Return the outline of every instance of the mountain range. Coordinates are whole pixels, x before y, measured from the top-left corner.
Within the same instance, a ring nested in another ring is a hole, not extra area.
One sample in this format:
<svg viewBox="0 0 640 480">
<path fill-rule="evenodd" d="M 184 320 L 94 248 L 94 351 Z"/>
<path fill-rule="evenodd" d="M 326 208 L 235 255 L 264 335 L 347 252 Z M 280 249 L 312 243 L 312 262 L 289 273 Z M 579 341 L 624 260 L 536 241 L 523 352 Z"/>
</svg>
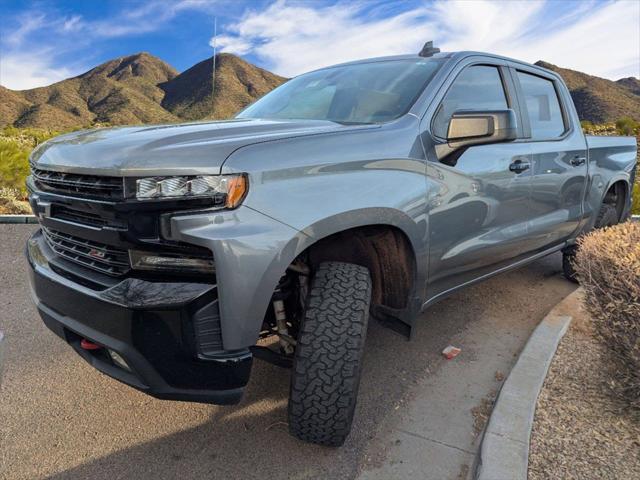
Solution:
<svg viewBox="0 0 640 480">
<path fill-rule="evenodd" d="M 604 123 L 614 121 L 623 117 L 631 117 L 640 122 L 640 79 L 629 77 L 613 81 L 572 70 L 559 67 L 543 61 L 537 61 L 536 65 L 552 70 L 561 75 L 568 87 L 581 120 L 586 120 L 596 123 Z"/>
<path fill-rule="evenodd" d="M 60 130 L 91 125 L 98 123 L 117 125 L 128 124 L 169 123 L 209 118 L 227 118 L 285 81 L 286 79 L 251 64 L 232 54 L 216 54 L 215 77 L 215 94 L 212 99 L 213 58 L 207 59 L 180 73 L 159 58 L 144 52 L 108 61 L 78 76 L 55 83 L 49 86 L 20 91 L 12 90 L 0 86 L 0 126 L 35 127 Z"/>
<path fill-rule="evenodd" d="M 33 127 L 61 130 L 98 124 L 119 124 L 166 123 L 214 118 L 227 118 L 287 80 L 233 55 L 224 53 L 216 55 L 215 76 L 215 89 L 212 88 L 213 58 L 207 59 L 180 73 L 159 58 L 144 52 L 108 61 L 78 76 L 43 87 L 26 90 L 11 90 L 0 86 L 0 126 Z M 596 123 L 613 122 L 624 115 L 640 120 L 640 80 L 631 77 L 613 81 L 566 69 L 541 61 L 537 64 L 560 73 L 567 83 L 581 118 Z"/>
</svg>

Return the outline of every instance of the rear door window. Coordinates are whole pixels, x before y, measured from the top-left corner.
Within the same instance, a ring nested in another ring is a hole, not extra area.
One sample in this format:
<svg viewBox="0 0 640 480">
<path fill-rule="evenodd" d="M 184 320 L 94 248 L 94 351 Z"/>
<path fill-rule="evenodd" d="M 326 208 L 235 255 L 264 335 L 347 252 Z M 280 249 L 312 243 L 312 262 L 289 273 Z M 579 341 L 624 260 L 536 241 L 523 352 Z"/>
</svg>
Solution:
<svg viewBox="0 0 640 480">
<path fill-rule="evenodd" d="M 454 81 L 439 107 L 433 122 L 433 134 L 441 138 L 446 138 L 450 119 L 454 112 L 458 110 L 501 110 L 509 108 L 499 70 L 496 66 L 475 65 L 465 69 Z"/>
<path fill-rule="evenodd" d="M 553 81 L 531 74 L 520 71 L 518 71 L 517 75 L 525 100 L 531 131 L 532 140 L 548 140 L 560 137 L 566 131 L 566 127 L 556 89 Z"/>
</svg>

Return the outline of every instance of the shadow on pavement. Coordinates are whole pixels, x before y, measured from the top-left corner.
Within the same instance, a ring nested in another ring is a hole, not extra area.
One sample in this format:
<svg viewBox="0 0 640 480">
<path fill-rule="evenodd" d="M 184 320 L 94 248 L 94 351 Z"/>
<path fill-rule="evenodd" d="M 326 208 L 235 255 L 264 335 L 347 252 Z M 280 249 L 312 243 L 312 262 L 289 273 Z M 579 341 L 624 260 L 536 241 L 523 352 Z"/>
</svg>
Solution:
<svg viewBox="0 0 640 480">
<path fill-rule="evenodd" d="M 345 445 L 338 449 L 322 447 L 301 442 L 290 436 L 287 431 L 286 414 L 289 383 L 289 372 L 259 361 L 255 361 L 251 382 L 243 400 L 238 406 L 217 408 L 205 423 L 136 446 L 130 447 L 50 477 L 54 479 L 79 479 L 150 478 L 154 479 L 189 478 L 227 479 L 232 478 L 315 478 L 353 478 L 357 472 L 359 456 L 367 442 L 374 436 L 377 426 L 436 356 L 429 347 L 429 343 L 442 343 L 444 338 L 454 334 L 460 326 L 457 322 L 428 328 L 425 321 L 418 333 L 417 342 L 410 342 L 372 321 L 368 336 L 364 371 L 354 428 Z"/>
</svg>

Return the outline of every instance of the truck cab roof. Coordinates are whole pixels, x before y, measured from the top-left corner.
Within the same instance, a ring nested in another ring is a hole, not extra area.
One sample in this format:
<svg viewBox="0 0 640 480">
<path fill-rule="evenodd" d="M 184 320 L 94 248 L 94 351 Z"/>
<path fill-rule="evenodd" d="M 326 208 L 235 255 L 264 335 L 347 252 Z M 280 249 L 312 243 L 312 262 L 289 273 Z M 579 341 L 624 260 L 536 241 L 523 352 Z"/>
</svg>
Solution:
<svg viewBox="0 0 640 480">
<path fill-rule="evenodd" d="M 316 70 L 341 66 L 361 64 L 376 62 L 399 60 L 406 60 L 415 59 L 413 60 L 438 59 L 452 61 L 455 63 L 465 58 L 472 57 L 485 57 L 496 60 L 520 64 L 527 67 L 539 70 L 557 77 L 558 75 L 553 71 L 537 65 L 509 57 L 499 55 L 485 52 L 475 51 L 470 51 L 442 52 L 436 53 L 427 57 L 421 56 L 418 54 L 408 54 L 385 56 L 362 59 L 327 66 Z"/>
</svg>

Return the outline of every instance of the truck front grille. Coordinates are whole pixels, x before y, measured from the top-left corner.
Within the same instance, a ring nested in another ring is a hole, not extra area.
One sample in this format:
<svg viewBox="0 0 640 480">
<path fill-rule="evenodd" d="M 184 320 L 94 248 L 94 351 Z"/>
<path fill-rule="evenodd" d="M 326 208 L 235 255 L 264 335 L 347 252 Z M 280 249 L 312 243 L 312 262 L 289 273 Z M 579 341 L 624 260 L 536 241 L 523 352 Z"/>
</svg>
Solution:
<svg viewBox="0 0 640 480">
<path fill-rule="evenodd" d="M 53 218 L 94 227 L 107 227 L 121 229 L 126 229 L 127 226 L 125 222 L 117 219 L 103 217 L 99 214 L 70 208 L 60 205 L 56 205 L 53 210 L 52 214 Z"/>
<path fill-rule="evenodd" d="M 124 181 L 122 177 L 95 176 L 43 170 L 32 167 L 31 172 L 37 186 L 44 191 L 53 193 L 57 193 L 74 196 L 85 196 L 91 198 L 101 198 L 111 200 L 120 200 L 124 198 Z"/>
<path fill-rule="evenodd" d="M 64 233 L 43 227 L 43 233 L 45 240 L 50 248 L 58 255 L 70 261 L 111 276 L 120 276 L 129 272 L 130 268 L 128 251 L 115 248 L 96 242 L 83 239 Z"/>
</svg>

